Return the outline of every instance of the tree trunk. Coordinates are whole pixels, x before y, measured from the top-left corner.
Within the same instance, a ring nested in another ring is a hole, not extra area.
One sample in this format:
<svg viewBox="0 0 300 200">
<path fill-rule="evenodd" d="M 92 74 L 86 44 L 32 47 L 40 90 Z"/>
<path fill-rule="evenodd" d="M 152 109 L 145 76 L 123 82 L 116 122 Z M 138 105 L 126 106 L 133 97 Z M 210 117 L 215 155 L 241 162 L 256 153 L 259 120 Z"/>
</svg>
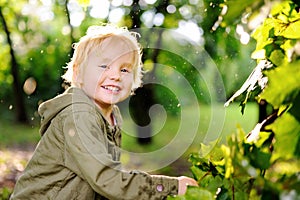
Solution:
<svg viewBox="0 0 300 200">
<path fill-rule="evenodd" d="M 71 44 L 72 46 L 75 42 L 75 38 L 73 36 L 74 29 L 72 25 L 71 24 L 70 13 L 68 7 L 69 0 L 66 0 L 65 5 L 65 10 L 68 22 L 68 24 L 70 28 L 70 38 Z M 72 57 L 74 52 L 74 48 L 72 47 L 70 50 L 70 58 Z"/>
<path fill-rule="evenodd" d="M 132 20 L 133 24 L 132 22 L 132 27 L 130 28 L 137 28 L 137 29 L 141 27 L 141 22 L 140 18 L 141 14 L 141 9 L 139 5 L 139 0 L 133 0 L 133 2 L 130 14 L 129 15 L 131 16 Z"/>
<path fill-rule="evenodd" d="M 152 88 L 149 88 L 145 86 L 141 88 L 139 88 L 135 91 L 135 95 L 130 99 L 130 112 L 133 119 L 136 124 L 137 138 L 138 143 L 143 144 L 147 144 L 151 142 L 152 140 L 152 134 L 151 121 L 148 114 L 149 108 L 152 106 L 153 102 L 152 104 L 153 95 Z M 132 28 L 137 29 L 134 31 L 140 31 L 138 30 L 141 26 L 141 19 L 140 21 L 141 13 L 141 9 L 139 4 L 139 0 L 134 0 L 132 5 L 132 9 L 131 10 L 130 15 L 132 19 Z"/>
<path fill-rule="evenodd" d="M 151 121 L 149 117 L 149 109 L 156 103 L 154 99 L 155 99 L 154 94 L 155 96 L 154 89 L 155 89 L 153 84 L 149 85 L 145 85 L 143 88 L 138 88 L 135 92 L 135 96 L 131 98 L 130 105 L 131 113 L 133 118 L 137 125 L 137 130 L 138 142 L 141 144 L 146 144 L 151 142 L 152 134 Z M 149 73 L 147 73 L 144 79 L 148 78 L 150 80 L 152 80 L 152 77 L 155 76 L 155 72 L 156 66 L 158 61 L 157 60 L 159 53 L 162 41 L 162 37 L 163 29 L 158 29 L 156 33 L 158 37 L 157 36 L 156 46 L 151 53 L 151 58 L 154 64 L 153 70 Z M 139 4 L 139 0 L 134 0 L 132 5 L 132 9 L 130 13 L 131 18 L 133 23 L 132 27 L 137 29 L 141 27 L 141 22 L 140 17 L 142 13 Z M 156 8 L 157 12 L 164 13 L 166 12 L 166 8 L 170 2 L 167 0 L 161 2 Z M 144 80 L 145 84 L 148 80 Z"/>
<path fill-rule="evenodd" d="M 0 5 L 0 19 L 6 34 L 8 45 L 10 46 L 11 66 L 11 71 L 13 78 L 13 93 L 15 98 L 16 118 L 17 121 L 22 123 L 26 123 L 28 122 L 28 118 L 27 118 L 25 106 L 24 102 L 24 98 L 21 84 L 20 83 L 19 76 L 18 65 L 13 48 L 12 42 L 10 37 L 10 33 L 8 29 L 7 24 L 3 15 L 2 11 L 2 7 Z"/>
</svg>

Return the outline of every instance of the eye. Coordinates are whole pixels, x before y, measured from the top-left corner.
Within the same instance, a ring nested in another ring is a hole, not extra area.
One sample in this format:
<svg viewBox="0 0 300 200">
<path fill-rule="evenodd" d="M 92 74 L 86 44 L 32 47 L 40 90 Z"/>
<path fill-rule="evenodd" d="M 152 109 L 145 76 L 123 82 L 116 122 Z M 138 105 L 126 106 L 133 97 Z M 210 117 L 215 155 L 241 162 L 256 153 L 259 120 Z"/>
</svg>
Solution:
<svg viewBox="0 0 300 200">
<path fill-rule="evenodd" d="M 97 66 L 104 69 L 108 68 L 108 66 L 104 64 L 102 65 Z"/>
<path fill-rule="evenodd" d="M 129 64 L 124 64 L 121 68 L 121 72 L 127 73 L 131 73 L 132 69 L 132 66 Z"/>
<path fill-rule="evenodd" d="M 122 67 L 121 72 L 129 73 L 130 72 L 127 68 L 123 68 Z"/>
</svg>

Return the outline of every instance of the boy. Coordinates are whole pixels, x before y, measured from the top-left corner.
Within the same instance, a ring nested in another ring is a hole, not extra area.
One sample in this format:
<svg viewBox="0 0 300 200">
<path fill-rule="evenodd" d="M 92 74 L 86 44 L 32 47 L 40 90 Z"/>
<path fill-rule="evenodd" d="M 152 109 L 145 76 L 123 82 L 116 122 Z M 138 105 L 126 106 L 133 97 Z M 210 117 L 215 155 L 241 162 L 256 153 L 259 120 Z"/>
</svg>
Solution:
<svg viewBox="0 0 300 200">
<path fill-rule="evenodd" d="M 118 109 L 115 104 L 125 99 L 137 88 L 141 85 L 142 70 L 141 57 L 141 50 L 134 34 L 125 28 L 118 28 L 107 24 L 107 26 L 94 26 L 89 28 L 86 36 L 82 37 L 74 47 L 75 51 L 66 73 L 63 78 L 72 85 L 62 94 L 41 104 L 39 110 L 41 117 L 41 127 L 40 132 L 42 137 L 36 149 L 23 174 L 17 182 L 11 199 L 69 199 L 80 199 L 84 200 L 97 199 L 131 199 L 136 200 L 145 199 L 162 199 L 169 195 L 184 194 L 188 185 L 197 185 L 196 181 L 187 177 L 172 177 L 153 175 L 142 172 L 129 172 L 122 170 L 119 160 L 120 156 L 119 150 L 121 137 L 120 133 L 121 117 Z"/>
</svg>

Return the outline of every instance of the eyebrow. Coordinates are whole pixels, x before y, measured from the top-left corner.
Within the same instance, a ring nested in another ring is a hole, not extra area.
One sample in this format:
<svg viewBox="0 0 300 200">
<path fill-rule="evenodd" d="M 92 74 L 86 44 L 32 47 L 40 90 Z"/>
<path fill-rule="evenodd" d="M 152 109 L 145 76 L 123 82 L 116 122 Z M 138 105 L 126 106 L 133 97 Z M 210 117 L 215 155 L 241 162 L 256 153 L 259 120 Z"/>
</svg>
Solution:
<svg viewBox="0 0 300 200">
<path fill-rule="evenodd" d="M 122 66 L 129 67 L 132 69 L 134 68 L 134 65 L 135 64 L 126 62 L 122 64 Z"/>
<path fill-rule="evenodd" d="M 113 61 L 111 60 L 113 59 L 107 58 L 100 57 L 100 60 L 104 63 L 109 64 Z"/>
</svg>

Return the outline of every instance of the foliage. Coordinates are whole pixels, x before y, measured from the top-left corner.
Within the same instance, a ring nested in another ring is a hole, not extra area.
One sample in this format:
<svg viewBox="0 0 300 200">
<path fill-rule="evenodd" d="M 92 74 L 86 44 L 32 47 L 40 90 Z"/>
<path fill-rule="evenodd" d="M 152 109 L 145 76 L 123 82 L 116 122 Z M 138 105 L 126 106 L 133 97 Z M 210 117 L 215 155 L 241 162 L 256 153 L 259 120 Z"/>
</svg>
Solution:
<svg viewBox="0 0 300 200">
<path fill-rule="evenodd" d="M 26 93 L 26 88 L 22 94 L 25 98 L 26 109 L 30 118 L 37 117 L 35 113 L 39 102 L 54 96 L 58 92 L 62 90 L 60 77 L 63 72 L 62 68 L 69 59 L 68 54 L 71 48 L 71 43 L 68 37 L 63 32 L 65 21 L 67 22 L 64 11 L 60 5 L 52 4 L 54 12 L 50 12 L 49 8 L 43 3 L 39 1 L 34 4 L 22 0 L 17 2 L 13 1 L 6 1 L 0 2 L 5 20 L 8 25 L 8 29 L 12 37 L 13 47 L 19 68 L 18 71 L 20 75 L 19 79 L 21 90 L 23 90 L 23 86 L 27 80 L 32 80 L 36 85 L 30 93 Z M 7 41 L 3 39 L 0 42 L 1 49 L 0 59 L 4 61 L 0 69 L 1 107 L 11 105 L 14 112 L 17 106 L 15 101 L 11 101 L 15 98 L 12 92 L 12 84 L 14 80 L 11 74 L 10 66 L 10 55 L 8 49 Z M 5 38 L 3 31 L 1 26 L 0 32 L 1 38 Z M 52 13 L 56 20 L 50 21 Z M 38 12 L 31 12 L 34 8 Z"/>
<path fill-rule="evenodd" d="M 220 10 L 216 4 L 207 7 L 213 10 L 206 10 L 204 4 L 199 1 L 182 1 L 174 0 L 149 2 L 141 1 L 137 11 L 133 9 L 134 5 L 129 4 L 130 1 L 107 1 L 109 5 L 107 9 L 108 15 L 106 15 L 94 12 L 96 7 L 101 7 L 103 1 L 97 3 L 89 0 L 65 1 L 33 1 L 19 0 L 5 1 L 0 1 L 0 3 L 11 34 L 13 44 L 19 66 L 20 82 L 22 86 L 28 79 L 36 81 L 36 88 L 32 94 L 23 93 L 28 113 L 28 117 L 32 117 L 37 108 L 38 103 L 54 96 L 63 91 L 62 82 L 60 78 L 64 71 L 63 68 L 69 60 L 71 55 L 71 43 L 83 35 L 89 25 L 99 24 L 102 22 L 110 22 L 127 26 L 133 28 L 133 19 L 131 13 L 136 12 L 141 23 L 141 28 L 149 29 L 148 33 L 141 33 L 143 40 L 152 40 L 155 44 L 158 34 L 151 33 L 151 28 L 155 28 L 159 27 L 171 30 L 175 30 L 183 24 L 188 24 L 198 27 L 200 34 L 204 31 L 205 44 L 210 44 L 204 50 L 221 49 L 225 46 L 225 51 L 217 52 L 218 56 L 214 57 L 213 52 L 209 55 L 214 59 L 220 59 L 219 63 L 226 62 L 226 64 L 219 66 L 229 66 L 219 70 L 227 88 L 227 95 L 231 94 L 249 71 L 249 66 L 239 70 L 237 66 L 245 62 L 245 57 L 249 51 L 245 45 L 242 49 L 239 42 L 235 40 L 234 36 L 227 37 L 224 41 L 224 29 L 217 35 L 210 32 L 211 25 L 218 16 Z M 4 105 L 6 108 L 10 105 L 17 106 L 12 102 L 13 96 L 12 88 L 13 78 L 10 71 L 10 62 L 9 47 L 5 39 L 2 27 L 0 27 L 0 58 L 3 62 L 0 68 L 0 85 L 1 91 L 0 98 L 1 102 L 0 106 Z M 192 82 L 195 90 L 200 91 L 207 90 L 202 86 L 196 73 L 184 73 L 183 75 Z M 179 72 L 193 70 L 192 66 L 184 64 L 184 59 L 180 59 L 176 65 Z M 159 62 L 169 65 L 174 65 L 167 56 L 165 52 L 159 52 Z M 120 14 L 113 15 L 114 10 L 123 11 L 122 18 L 117 22 L 112 22 L 111 16 L 115 17 Z M 157 24 L 154 19 L 156 17 L 162 17 L 162 24 Z M 151 55 L 144 51 L 145 60 L 151 60 Z M 206 102 L 205 94 L 198 96 L 199 100 Z M 209 68 L 208 64 L 201 61 L 201 65 Z M 201 59 L 201 54 L 192 54 Z M 235 74 L 234 83 L 232 83 L 232 74 Z M 199 41 L 198 44 L 202 45 L 203 41 Z M 217 94 L 218 84 L 215 88 Z M 214 48 L 217 45 L 222 48 Z M 171 47 L 172 50 L 172 42 L 169 42 Z M 192 45 L 188 41 L 186 44 Z M 182 70 L 181 66 L 186 66 Z M 207 4 L 208 0 L 203 2 Z M 70 21 L 67 20 L 69 15 Z M 139 1 L 131 1 L 134 3 Z M 73 23 L 77 20 L 77 24 Z M 147 44 L 143 47 L 147 48 Z"/>
<path fill-rule="evenodd" d="M 258 62 L 272 63 L 270 67 L 263 66 L 255 71 L 259 76 L 251 76 L 245 90 L 240 90 L 240 94 L 244 94 L 243 106 L 251 99 L 268 102 L 271 110 L 269 117 L 257 125 L 247 137 L 241 128 L 237 130 L 237 134 L 230 137 L 227 145 L 201 145 L 200 151 L 191 155 L 192 171 L 199 183 L 200 187 L 190 188 L 185 196 L 173 198 L 178 199 L 221 199 L 276 198 L 288 196 L 292 197 L 299 196 L 299 161 L 299 152 L 300 148 L 299 133 L 299 99 L 299 70 L 299 6 L 294 2 L 286 1 L 274 6 L 270 16 L 252 35 L 257 42 L 256 48 L 251 57 Z M 104 18 L 92 17 L 91 13 L 92 9 L 89 5 L 92 1 L 86 0 L 78 0 L 79 8 L 74 2 L 64 1 L 30 1 L 20 0 L 0 1 L 9 29 L 13 36 L 14 48 L 17 53 L 17 59 L 20 65 L 21 83 L 32 77 L 37 83 L 37 87 L 33 94 L 27 95 L 27 105 L 36 109 L 38 101 L 50 98 L 62 89 L 60 76 L 63 72 L 62 68 L 69 60 L 72 37 L 79 38 L 90 24 L 95 24 L 105 21 L 109 21 L 109 16 Z M 230 25 L 240 23 L 237 17 L 246 10 L 241 19 L 247 18 L 249 12 L 253 13 L 251 17 L 260 12 L 260 7 L 266 2 L 262 0 L 250 0 L 242 4 L 237 0 L 215 0 L 191 1 L 168 0 L 170 1 L 157 1 L 153 4 L 142 3 L 139 10 L 133 10 L 131 5 L 112 5 L 118 1 L 111 1 L 108 10 L 121 9 L 125 12 L 123 18 L 119 23 L 131 27 L 133 20 L 129 14 L 132 10 L 137 13 L 142 22 L 142 27 L 150 28 L 159 26 L 163 28 L 175 29 L 182 23 L 193 23 L 199 25 L 203 31 L 204 47 L 217 64 L 227 87 L 233 85 L 226 94 L 231 94 L 233 88 L 238 85 L 238 81 L 232 82 L 232 74 L 238 74 L 240 80 L 248 70 L 244 63 L 250 63 L 247 54 L 247 49 L 252 48 L 251 40 L 248 46 L 241 46 L 237 39 L 236 31 Z M 0 29 L 0 58 L 2 62 L 0 69 L 1 106 L 5 103 L 6 108 L 10 107 L 13 96 L 11 90 L 13 79 L 9 70 L 9 49 L 3 36 L 3 30 Z M 172 52 L 162 51 L 158 57 L 160 63 L 179 67 L 178 71 L 185 76 L 191 82 L 199 81 L 195 75 L 192 66 L 180 58 L 169 60 Z M 80 27 L 68 23 L 66 12 L 68 6 L 75 16 L 83 17 Z M 148 16 L 156 16 L 161 14 L 165 17 L 162 24 L 147 23 Z M 168 4 L 176 7 L 174 13 L 166 11 Z M 150 31 L 148 34 L 141 34 L 145 38 L 156 39 Z M 195 90 L 203 90 L 199 85 L 193 84 Z M 168 99 L 167 95 L 161 94 L 162 101 Z M 40 12 L 30 12 L 34 9 Z M 44 15 L 35 15 L 42 12 Z M 74 32 L 69 30 L 74 27 Z M 218 90 L 218 85 L 213 86 Z M 222 12 L 227 8 L 228 12 Z M 237 62 L 232 61 L 238 58 Z"/>
<path fill-rule="evenodd" d="M 10 188 L 4 187 L 5 188 L 0 188 L 0 200 L 8 200 L 11 193 L 12 192 Z"/>
<path fill-rule="evenodd" d="M 300 166 L 300 119 L 299 115 L 300 97 L 299 91 L 300 69 L 299 55 L 300 29 L 300 14 L 296 4 L 290 1 L 285 1 L 274 5 L 269 17 L 265 19 L 263 24 L 254 31 L 253 36 L 257 44 L 252 56 L 259 64 L 261 60 L 272 63 L 266 67 L 262 67 L 252 86 L 251 90 L 242 90 L 240 94 L 247 92 L 245 99 L 242 103 L 246 103 L 248 98 L 254 97 L 258 102 L 267 101 L 271 109 L 270 115 L 260 123 L 247 135 L 240 127 L 236 133 L 229 137 L 227 144 L 216 145 L 217 141 L 207 145 L 202 144 L 198 153 L 194 153 L 190 156 L 191 170 L 200 187 L 190 187 L 184 196 L 169 197 L 169 199 L 217 199 L 300 199 L 300 193 Z M 262 77 L 266 81 L 265 84 L 259 84 Z"/>
</svg>

